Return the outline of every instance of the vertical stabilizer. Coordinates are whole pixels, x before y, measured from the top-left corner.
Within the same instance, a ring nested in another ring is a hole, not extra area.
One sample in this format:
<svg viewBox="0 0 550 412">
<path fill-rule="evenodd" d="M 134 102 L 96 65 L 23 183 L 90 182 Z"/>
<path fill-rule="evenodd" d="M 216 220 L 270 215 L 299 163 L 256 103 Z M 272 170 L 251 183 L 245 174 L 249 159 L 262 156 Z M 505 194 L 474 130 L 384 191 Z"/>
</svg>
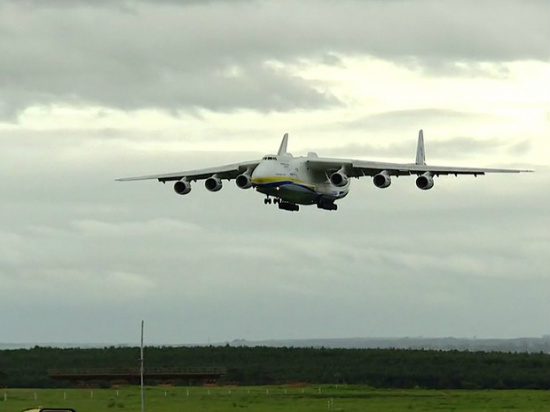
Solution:
<svg viewBox="0 0 550 412">
<path fill-rule="evenodd" d="M 283 155 L 286 153 L 287 153 L 288 133 L 285 133 L 282 140 L 277 154 L 279 155 Z"/>
<path fill-rule="evenodd" d="M 423 130 L 420 130 L 419 132 L 417 148 L 416 155 L 416 159 L 415 164 L 420 165 L 425 165 L 425 151 L 424 147 Z"/>
</svg>

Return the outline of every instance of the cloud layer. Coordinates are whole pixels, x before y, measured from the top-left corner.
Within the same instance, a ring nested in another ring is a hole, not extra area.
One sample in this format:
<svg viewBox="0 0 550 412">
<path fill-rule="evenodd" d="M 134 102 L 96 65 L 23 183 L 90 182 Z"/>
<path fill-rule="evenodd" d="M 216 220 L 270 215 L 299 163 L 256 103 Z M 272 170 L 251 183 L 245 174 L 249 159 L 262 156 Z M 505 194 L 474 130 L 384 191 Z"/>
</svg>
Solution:
<svg viewBox="0 0 550 412">
<path fill-rule="evenodd" d="M 436 3 L 431 1 L 378 2 L 350 2 L 276 2 L 254 1 L 232 2 L 157 2 L 139 1 L 113 4 L 109 2 L 84 3 L 3 2 L 1 7 L 0 72 L 1 109 L 5 116 L 14 116 L 30 106 L 59 104 L 98 105 L 128 110 L 147 108 L 162 108 L 170 112 L 193 108 L 204 108 L 216 111 L 231 111 L 244 108 L 265 111 L 285 111 L 301 108 L 318 108 L 339 104 L 339 100 L 320 83 L 308 81 L 285 69 L 285 65 L 306 61 L 338 65 L 339 55 L 369 55 L 437 73 L 460 70 L 477 71 L 480 67 L 477 62 L 492 62 L 526 60 L 546 61 L 548 57 L 546 41 L 550 34 L 546 19 L 550 8 L 545 1 L 501 1 Z"/>
<path fill-rule="evenodd" d="M 537 336 L 547 333 L 550 201 L 549 143 L 547 18 L 550 6 L 547 1 L 302 1 L 206 1 L 44 2 L 0 1 L 0 190 L 2 206 L 0 226 L 0 328 L 4 342 L 136 342 L 140 319 L 146 319 L 149 343 L 182 343 L 250 339 L 373 336 L 455 336 L 502 337 Z M 263 205 L 262 197 L 226 181 L 220 194 L 208 193 L 199 181 L 184 198 L 158 182 L 118 183 L 115 178 L 205 167 L 257 158 L 277 148 L 283 132 L 291 132 L 290 151 L 297 155 L 316 150 L 321 156 L 412 162 L 417 135 L 424 128 L 428 163 L 467 166 L 535 168 L 534 174 L 438 178 L 433 191 L 419 192 L 410 178 L 395 179 L 389 189 L 377 190 L 367 178 L 352 182 L 352 191 L 333 214 L 304 206 L 297 215 Z"/>
</svg>

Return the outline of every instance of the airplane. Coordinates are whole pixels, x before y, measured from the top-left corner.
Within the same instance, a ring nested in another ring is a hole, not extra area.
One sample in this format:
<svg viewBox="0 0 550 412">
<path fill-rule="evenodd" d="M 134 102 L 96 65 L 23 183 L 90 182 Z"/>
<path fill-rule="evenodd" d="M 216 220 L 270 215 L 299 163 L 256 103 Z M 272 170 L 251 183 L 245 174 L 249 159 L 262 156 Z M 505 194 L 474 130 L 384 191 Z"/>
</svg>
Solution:
<svg viewBox="0 0 550 412">
<path fill-rule="evenodd" d="M 431 166 L 426 164 L 423 131 L 419 130 L 415 163 L 394 163 L 320 157 L 312 151 L 305 156 L 294 157 L 287 151 L 288 133 L 284 134 L 277 154 L 268 154 L 260 160 L 249 161 L 202 169 L 155 175 L 121 178 L 116 181 L 130 181 L 156 179 L 160 182 L 175 181 L 174 191 L 180 195 L 185 195 L 191 192 L 191 183 L 203 179 L 207 191 L 216 192 L 222 188 L 222 180 L 235 180 L 237 186 L 242 189 L 252 188 L 265 195 L 264 204 L 277 204 L 279 209 L 289 211 L 299 211 L 299 205 L 316 205 L 320 209 L 332 211 L 338 209 L 335 201 L 346 197 L 350 189 L 350 178 L 371 177 L 374 185 L 382 189 L 390 186 L 392 176 L 401 176 L 416 175 L 416 186 L 422 190 L 428 190 L 434 187 L 434 178 L 443 175 L 483 175 L 487 173 L 509 173 L 532 172 L 532 170 L 502 169 L 446 166 Z"/>
</svg>

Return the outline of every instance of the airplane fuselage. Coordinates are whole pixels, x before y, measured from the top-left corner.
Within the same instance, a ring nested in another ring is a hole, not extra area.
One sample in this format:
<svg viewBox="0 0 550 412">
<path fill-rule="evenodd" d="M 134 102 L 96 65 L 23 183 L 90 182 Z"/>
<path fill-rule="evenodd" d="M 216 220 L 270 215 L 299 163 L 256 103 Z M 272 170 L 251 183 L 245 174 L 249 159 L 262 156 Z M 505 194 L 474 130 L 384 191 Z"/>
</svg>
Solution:
<svg viewBox="0 0 550 412">
<path fill-rule="evenodd" d="M 294 157 L 287 155 L 266 155 L 254 170 L 251 177 L 253 186 L 259 192 L 291 203 L 307 205 L 316 204 L 323 202 L 331 203 L 346 196 L 349 192 L 350 182 L 338 187 L 332 184 L 326 173 L 310 170 L 307 165 L 307 157 Z"/>
</svg>

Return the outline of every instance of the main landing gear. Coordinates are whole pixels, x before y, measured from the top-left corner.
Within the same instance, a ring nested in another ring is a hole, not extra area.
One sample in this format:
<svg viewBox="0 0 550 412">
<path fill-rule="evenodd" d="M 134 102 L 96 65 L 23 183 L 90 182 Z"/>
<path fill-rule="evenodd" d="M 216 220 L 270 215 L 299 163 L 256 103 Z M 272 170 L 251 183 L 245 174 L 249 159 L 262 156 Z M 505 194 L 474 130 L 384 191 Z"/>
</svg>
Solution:
<svg viewBox="0 0 550 412">
<path fill-rule="evenodd" d="M 279 209 L 283 210 L 292 211 L 299 211 L 299 206 L 296 204 L 288 202 L 282 201 L 284 202 L 279 202 L 279 206 L 278 204 Z"/>
<path fill-rule="evenodd" d="M 321 209 L 332 211 L 336 211 L 337 210 L 337 206 L 334 202 L 333 200 L 329 200 L 321 198 L 318 202 L 317 205 L 318 208 Z"/>
<path fill-rule="evenodd" d="M 268 196 L 264 199 L 264 204 L 270 204 L 272 203 L 277 204 L 281 202 L 281 199 L 279 198 L 273 198 L 273 199 Z"/>
<path fill-rule="evenodd" d="M 297 204 L 285 201 L 283 201 L 279 198 L 272 198 L 268 196 L 264 199 L 264 204 L 277 204 L 279 209 L 283 210 L 292 211 L 299 211 L 299 207 Z"/>
</svg>

